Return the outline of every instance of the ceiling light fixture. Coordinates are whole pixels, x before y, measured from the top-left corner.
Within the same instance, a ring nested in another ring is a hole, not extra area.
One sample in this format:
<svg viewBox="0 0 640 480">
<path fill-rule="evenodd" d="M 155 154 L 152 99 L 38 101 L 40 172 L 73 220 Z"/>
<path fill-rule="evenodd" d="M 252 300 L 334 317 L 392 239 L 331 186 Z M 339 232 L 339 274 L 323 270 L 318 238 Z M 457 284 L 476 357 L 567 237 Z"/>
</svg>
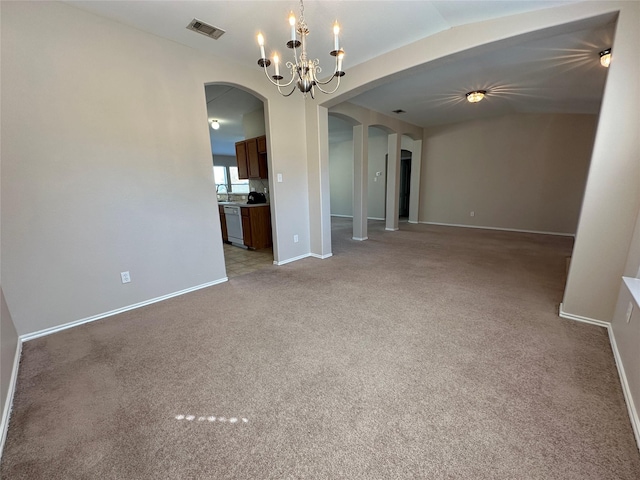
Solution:
<svg viewBox="0 0 640 480">
<path fill-rule="evenodd" d="M 220 124 L 219 124 L 218 120 L 212 120 L 210 121 L 211 127 L 212 129 L 217 130 L 220 128 Z"/>
<path fill-rule="evenodd" d="M 466 97 L 469 102 L 472 103 L 477 103 L 481 101 L 485 96 L 487 92 L 484 90 L 479 90 L 475 91 L 471 91 L 473 92 L 466 93 Z"/>
<path fill-rule="evenodd" d="M 601 65 L 608 68 L 611 62 L 611 52 L 612 50 L 613 49 L 609 48 L 604 50 L 599 53 L 600 57 L 600 61 Z"/>
<path fill-rule="evenodd" d="M 258 63 L 264 70 L 266 76 L 278 89 L 283 96 L 288 97 L 295 91 L 296 85 L 305 97 L 308 92 L 313 99 L 315 88 L 326 94 L 331 94 L 338 90 L 340 78 L 346 74 L 342 69 L 342 64 L 344 52 L 339 45 L 339 35 L 340 29 L 338 23 L 334 24 L 333 30 L 334 36 L 334 49 L 329 53 L 336 58 L 336 62 L 333 74 L 324 82 L 319 80 L 317 75 L 321 72 L 318 59 L 312 60 L 307 59 L 306 40 L 309 30 L 304 19 L 304 10 L 303 1 L 300 0 L 300 16 L 297 21 L 292 11 L 289 17 L 290 31 L 290 39 L 286 44 L 288 48 L 293 49 L 294 57 L 294 62 L 286 61 L 286 67 L 291 73 L 291 79 L 286 83 L 279 83 L 284 78 L 280 74 L 280 58 L 276 52 L 273 56 L 273 61 L 275 69 L 275 74 L 270 76 L 267 69 L 271 64 L 271 60 L 267 59 L 265 54 L 263 34 L 259 33 L 257 37 L 261 56 Z M 334 89 L 330 91 L 323 90 L 322 86 L 330 83 L 334 78 L 338 78 Z M 288 94 L 280 89 L 292 85 L 295 80 L 296 84 Z M 301 47 L 300 52 L 297 47 Z"/>
</svg>

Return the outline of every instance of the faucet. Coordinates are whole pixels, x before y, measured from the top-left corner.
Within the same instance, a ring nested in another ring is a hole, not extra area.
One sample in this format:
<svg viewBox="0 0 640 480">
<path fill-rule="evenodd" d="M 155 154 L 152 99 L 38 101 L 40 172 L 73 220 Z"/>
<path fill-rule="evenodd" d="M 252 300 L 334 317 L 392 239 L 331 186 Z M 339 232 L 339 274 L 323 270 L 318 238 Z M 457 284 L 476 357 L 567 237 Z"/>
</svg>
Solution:
<svg viewBox="0 0 640 480">
<path fill-rule="evenodd" d="M 227 185 L 223 184 L 216 184 L 216 192 L 218 195 L 220 187 L 224 187 L 225 191 L 225 192 L 227 195 L 227 202 L 230 202 L 230 193 Z"/>
</svg>

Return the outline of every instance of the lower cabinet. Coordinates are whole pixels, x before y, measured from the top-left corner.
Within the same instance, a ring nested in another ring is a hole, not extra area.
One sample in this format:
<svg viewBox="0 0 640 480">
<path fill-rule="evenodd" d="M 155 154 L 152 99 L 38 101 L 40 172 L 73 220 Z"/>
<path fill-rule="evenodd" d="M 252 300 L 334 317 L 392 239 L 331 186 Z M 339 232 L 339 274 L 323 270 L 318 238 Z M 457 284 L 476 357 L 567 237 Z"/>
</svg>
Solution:
<svg viewBox="0 0 640 480">
<path fill-rule="evenodd" d="M 226 223 L 226 219 L 223 206 L 219 206 L 220 221 L 221 225 L 222 233 L 222 237 L 224 242 L 228 242 L 228 235 Z"/>
<path fill-rule="evenodd" d="M 258 249 L 266 248 L 272 245 L 271 233 L 270 206 L 255 206 L 253 207 L 242 207 L 241 212 L 244 244 L 249 248 Z"/>
</svg>

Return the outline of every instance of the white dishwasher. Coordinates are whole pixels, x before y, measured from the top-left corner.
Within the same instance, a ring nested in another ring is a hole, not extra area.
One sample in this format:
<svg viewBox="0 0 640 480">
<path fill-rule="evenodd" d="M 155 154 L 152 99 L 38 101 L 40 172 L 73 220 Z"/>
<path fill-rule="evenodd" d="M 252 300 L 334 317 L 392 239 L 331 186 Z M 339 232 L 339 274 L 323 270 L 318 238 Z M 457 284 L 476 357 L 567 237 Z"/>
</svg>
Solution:
<svg viewBox="0 0 640 480">
<path fill-rule="evenodd" d="M 242 224 L 241 211 L 240 206 L 230 205 L 224 205 L 224 211 L 226 223 L 228 240 L 234 245 L 244 247 Z"/>
</svg>

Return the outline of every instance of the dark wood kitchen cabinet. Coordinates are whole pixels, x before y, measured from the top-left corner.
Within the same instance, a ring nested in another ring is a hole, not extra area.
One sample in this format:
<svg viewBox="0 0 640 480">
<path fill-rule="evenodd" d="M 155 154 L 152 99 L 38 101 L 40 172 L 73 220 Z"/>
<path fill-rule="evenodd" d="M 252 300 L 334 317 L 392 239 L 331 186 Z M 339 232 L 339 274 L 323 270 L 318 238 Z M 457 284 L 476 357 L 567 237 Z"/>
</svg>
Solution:
<svg viewBox="0 0 640 480">
<path fill-rule="evenodd" d="M 246 246 L 253 249 L 260 249 L 272 246 L 271 231 L 270 206 L 241 207 L 241 213 L 243 233 L 243 241 Z"/>
<path fill-rule="evenodd" d="M 266 136 L 262 136 L 241 141 L 235 144 L 239 178 L 244 179 L 268 179 L 267 165 L 266 142 Z"/>
<path fill-rule="evenodd" d="M 219 212 L 221 225 L 222 233 L 222 237 L 224 242 L 228 242 L 228 235 L 226 223 L 226 219 L 223 206 L 219 206 Z"/>
<path fill-rule="evenodd" d="M 246 142 L 242 141 L 235 144 L 236 155 L 238 170 L 238 177 L 241 179 L 248 179 L 248 172 L 247 155 Z"/>
<path fill-rule="evenodd" d="M 261 137 L 257 137 L 257 143 L 258 153 L 261 154 L 265 154 L 266 156 L 267 151 L 266 136 L 259 136 Z"/>
</svg>

